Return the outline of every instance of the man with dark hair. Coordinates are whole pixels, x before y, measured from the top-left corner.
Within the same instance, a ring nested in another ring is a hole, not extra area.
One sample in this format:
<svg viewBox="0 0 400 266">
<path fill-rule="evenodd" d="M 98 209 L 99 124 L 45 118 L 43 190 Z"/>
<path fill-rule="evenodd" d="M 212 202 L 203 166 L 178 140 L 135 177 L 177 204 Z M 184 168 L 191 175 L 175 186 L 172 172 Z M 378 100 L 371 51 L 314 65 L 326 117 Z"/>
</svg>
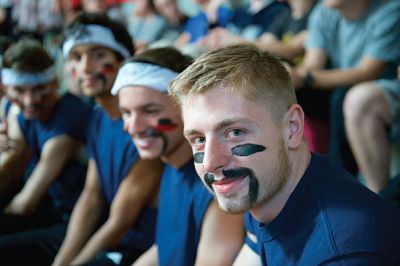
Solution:
<svg viewBox="0 0 400 266">
<path fill-rule="evenodd" d="M 171 83 L 169 92 L 180 106 L 183 117 L 185 137 L 192 146 L 197 172 L 208 189 L 215 195 L 221 208 L 233 214 L 249 211 L 252 216 L 252 222 L 257 238 L 258 252 L 264 265 L 400 265 L 400 213 L 398 209 L 359 183 L 345 171 L 330 161 L 329 157 L 311 154 L 303 138 L 304 124 L 304 112 L 296 100 L 295 92 L 288 72 L 279 59 L 251 45 L 238 45 L 213 51 L 200 57 Z"/>
<path fill-rule="evenodd" d="M 0 166 L 0 189 L 2 201 L 0 220 L 0 235 L 12 233 L 51 225 L 61 222 L 64 215 L 68 217 L 82 189 L 84 181 L 82 175 L 86 170 L 86 166 L 78 160 L 77 152 L 84 142 L 84 126 L 88 122 L 90 111 L 80 100 L 71 94 L 59 95 L 56 74 L 52 59 L 39 42 L 31 40 L 22 40 L 11 46 L 6 52 L 3 58 L 2 81 L 5 87 L 7 97 L 22 110 L 19 115 L 11 114 L 2 123 Z"/>
<path fill-rule="evenodd" d="M 50 265 L 53 260 L 53 265 L 72 265 L 88 263 L 100 263 L 101 265 L 130 264 L 143 252 L 153 244 L 156 216 L 157 194 L 162 166 L 159 160 L 140 160 L 137 151 L 129 137 L 123 130 L 117 98 L 111 95 L 111 88 L 118 69 L 124 58 L 133 54 L 133 45 L 128 33 L 122 25 L 109 19 L 106 15 L 82 13 L 67 27 L 63 49 L 64 56 L 68 59 L 66 63 L 73 82 L 87 96 L 93 97 L 98 105 L 93 111 L 87 130 L 87 143 L 89 160 L 85 186 L 74 208 L 68 224 L 56 231 L 50 229 L 36 230 L 29 236 L 21 239 L 17 244 L 0 248 L 0 260 L 15 265 L 28 265 L 33 261 L 37 264 Z M 22 248 L 25 256 L 20 255 Z"/>
</svg>

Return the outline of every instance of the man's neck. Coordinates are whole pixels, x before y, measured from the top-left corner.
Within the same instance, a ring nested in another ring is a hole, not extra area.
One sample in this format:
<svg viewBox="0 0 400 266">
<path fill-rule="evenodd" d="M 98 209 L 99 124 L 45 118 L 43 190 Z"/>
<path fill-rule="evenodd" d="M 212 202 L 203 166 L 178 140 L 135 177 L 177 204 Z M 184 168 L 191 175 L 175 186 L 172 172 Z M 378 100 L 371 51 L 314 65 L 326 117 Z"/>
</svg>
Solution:
<svg viewBox="0 0 400 266">
<path fill-rule="evenodd" d="M 311 156 L 305 143 L 303 143 L 299 151 L 296 151 L 294 155 L 289 155 L 289 162 L 291 169 L 286 183 L 278 194 L 277 194 L 271 199 L 265 202 L 261 202 L 256 206 L 251 209 L 250 212 L 255 219 L 262 223 L 267 224 L 277 217 L 283 209 L 287 202 L 290 196 L 295 189 L 299 182 L 303 176 L 309 164 Z"/>
<path fill-rule="evenodd" d="M 294 1 L 290 3 L 290 7 L 292 11 L 292 17 L 297 20 L 303 18 L 310 10 L 313 6 L 316 0 L 308 0 L 304 1 L 292 0 Z"/>
<path fill-rule="evenodd" d="M 192 154 L 192 150 L 189 144 L 186 140 L 182 139 L 182 141 L 173 151 L 166 155 L 163 155 L 161 158 L 164 163 L 171 165 L 175 168 L 178 169 L 185 165 L 188 161 L 192 159 L 193 155 Z"/>
<path fill-rule="evenodd" d="M 112 95 L 108 93 L 109 94 L 104 94 L 100 96 L 95 97 L 95 99 L 96 103 L 100 105 L 108 114 L 112 119 L 117 119 L 121 117 L 121 114 L 119 110 L 118 101 L 118 97 Z"/>
<path fill-rule="evenodd" d="M 351 21 L 355 21 L 361 18 L 365 13 L 369 6 L 370 2 L 370 0 L 359 0 L 355 1 L 346 1 L 346 2 L 343 7 L 343 8 L 338 9 L 344 18 Z"/>
</svg>

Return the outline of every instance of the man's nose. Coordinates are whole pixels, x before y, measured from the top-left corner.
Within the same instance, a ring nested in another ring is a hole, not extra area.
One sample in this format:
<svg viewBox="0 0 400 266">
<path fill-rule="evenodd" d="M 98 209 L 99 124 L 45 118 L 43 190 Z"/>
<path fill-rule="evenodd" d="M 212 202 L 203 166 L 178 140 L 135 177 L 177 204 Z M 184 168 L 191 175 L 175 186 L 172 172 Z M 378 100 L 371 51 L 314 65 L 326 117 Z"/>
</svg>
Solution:
<svg viewBox="0 0 400 266">
<path fill-rule="evenodd" d="M 210 173 L 214 173 L 220 169 L 222 169 L 228 164 L 231 153 L 229 153 L 229 149 L 227 143 L 224 142 L 214 137 L 212 137 L 207 139 L 204 151 L 203 163 L 204 171 Z"/>
</svg>

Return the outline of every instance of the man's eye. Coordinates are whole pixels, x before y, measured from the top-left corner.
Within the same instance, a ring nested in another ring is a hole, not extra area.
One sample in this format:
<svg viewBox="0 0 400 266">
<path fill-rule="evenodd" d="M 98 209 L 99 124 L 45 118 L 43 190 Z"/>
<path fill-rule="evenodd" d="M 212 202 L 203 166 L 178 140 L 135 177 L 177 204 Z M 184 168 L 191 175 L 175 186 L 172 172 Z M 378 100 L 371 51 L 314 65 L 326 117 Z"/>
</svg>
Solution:
<svg viewBox="0 0 400 266">
<path fill-rule="evenodd" d="M 229 131 L 228 134 L 229 136 L 234 137 L 240 136 L 244 134 L 244 131 L 241 129 L 233 129 Z"/>
<path fill-rule="evenodd" d="M 201 144 L 203 144 L 205 141 L 205 137 L 196 137 L 192 139 L 192 143 L 196 145 Z"/>
</svg>

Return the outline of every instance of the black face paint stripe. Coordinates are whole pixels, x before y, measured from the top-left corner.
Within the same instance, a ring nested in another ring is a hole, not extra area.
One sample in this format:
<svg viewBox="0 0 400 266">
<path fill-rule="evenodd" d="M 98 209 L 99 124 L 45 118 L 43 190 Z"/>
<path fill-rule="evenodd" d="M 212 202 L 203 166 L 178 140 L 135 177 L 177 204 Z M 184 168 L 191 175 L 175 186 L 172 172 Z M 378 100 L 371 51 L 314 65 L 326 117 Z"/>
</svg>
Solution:
<svg viewBox="0 0 400 266">
<path fill-rule="evenodd" d="M 212 188 L 212 184 L 215 180 L 214 179 L 214 175 L 212 174 L 206 173 L 204 176 L 204 180 L 207 185 L 210 189 L 210 190 L 214 191 L 213 186 Z"/>
<path fill-rule="evenodd" d="M 223 175 L 228 178 L 231 178 L 244 177 L 249 175 L 253 172 L 248 168 L 243 167 L 241 168 L 232 169 L 226 170 L 222 170 Z"/>
<path fill-rule="evenodd" d="M 255 144 L 244 144 L 242 145 L 238 145 L 234 147 L 231 149 L 232 155 L 241 156 L 247 156 L 251 155 L 255 153 L 264 151 L 267 148 L 263 146 Z"/>
<path fill-rule="evenodd" d="M 204 152 L 200 152 L 196 153 L 193 155 L 194 161 L 196 163 L 203 163 L 204 156 Z"/>
</svg>

